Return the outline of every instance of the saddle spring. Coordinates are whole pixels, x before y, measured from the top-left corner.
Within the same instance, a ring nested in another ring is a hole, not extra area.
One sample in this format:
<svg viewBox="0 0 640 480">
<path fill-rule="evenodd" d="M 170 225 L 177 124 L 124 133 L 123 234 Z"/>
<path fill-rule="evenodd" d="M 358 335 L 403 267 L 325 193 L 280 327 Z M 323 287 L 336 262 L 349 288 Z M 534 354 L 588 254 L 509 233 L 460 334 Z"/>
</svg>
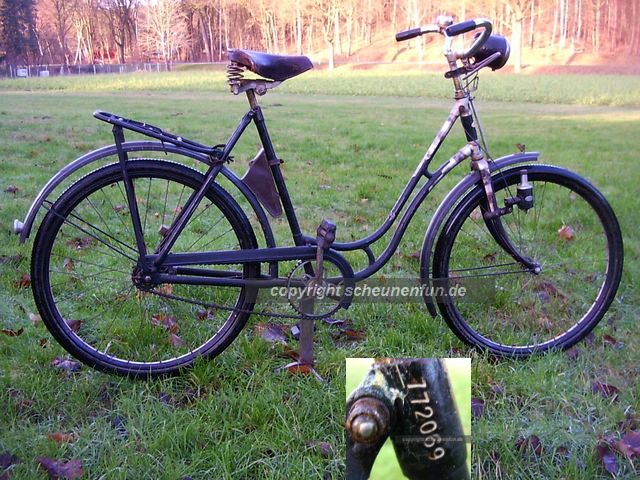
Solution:
<svg viewBox="0 0 640 480">
<path fill-rule="evenodd" d="M 232 61 L 227 64 L 226 73 L 227 71 L 228 84 L 233 86 L 238 84 L 238 82 L 244 78 L 245 67 L 235 62 Z"/>
</svg>

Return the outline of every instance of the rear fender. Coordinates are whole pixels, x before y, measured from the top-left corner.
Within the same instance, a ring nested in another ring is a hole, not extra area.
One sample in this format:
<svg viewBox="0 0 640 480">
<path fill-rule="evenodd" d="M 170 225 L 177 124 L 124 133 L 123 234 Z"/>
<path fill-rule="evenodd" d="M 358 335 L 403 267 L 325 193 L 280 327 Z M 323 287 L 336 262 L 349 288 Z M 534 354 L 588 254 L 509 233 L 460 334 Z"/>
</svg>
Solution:
<svg viewBox="0 0 640 480">
<path fill-rule="evenodd" d="M 116 156 L 118 152 L 115 145 L 109 145 L 90 152 L 78 158 L 62 168 L 47 182 L 34 199 L 23 221 L 14 220 L 13 230 L 19 237 L 20 243 L 24 243 L 29 236 L 38 213 L 48 196 L 61 184 L 79 170 L 88 165 L 111 156 Z M 232 171 L 224 166 L 219 172 L 225 177 L 241 192 L 248 202 L 256 215 L 262 229 L 267 247 L 275 247 L 275 240 L 267 217 L 264 210 L 255 196 L 243 181 Z M 159 152 L 172 153 L 185 156 L 210 165 L 210 159 L 207 155 L 196 152 L 168 143 L 148 141 L 134 141 L 122 143 L 123 150 L 128 153 L 133 152 Z"/>
</svg>

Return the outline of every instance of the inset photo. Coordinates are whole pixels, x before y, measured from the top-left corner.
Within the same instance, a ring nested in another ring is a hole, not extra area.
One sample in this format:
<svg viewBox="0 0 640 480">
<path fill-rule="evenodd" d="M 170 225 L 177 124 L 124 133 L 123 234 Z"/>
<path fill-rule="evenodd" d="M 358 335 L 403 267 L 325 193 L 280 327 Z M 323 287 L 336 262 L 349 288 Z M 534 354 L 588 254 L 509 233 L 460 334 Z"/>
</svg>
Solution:
<svg viewBox="0 0 640 480">
<path fill-rule="evenodd" d="M 450 480 L 468 480 L 470 476 L 471 452 L 471 360 L 467 358 L 346 358 L 346 480 L 425 480 L 429 479 Z"/>
</svg>

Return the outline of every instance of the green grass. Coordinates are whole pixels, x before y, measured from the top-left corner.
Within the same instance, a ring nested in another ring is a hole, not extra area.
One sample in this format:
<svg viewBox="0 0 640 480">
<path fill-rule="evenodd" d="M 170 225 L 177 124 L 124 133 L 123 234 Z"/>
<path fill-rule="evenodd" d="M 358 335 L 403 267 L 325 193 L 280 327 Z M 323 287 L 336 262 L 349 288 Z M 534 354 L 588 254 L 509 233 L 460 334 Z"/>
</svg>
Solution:
<svg viewBox="0 0 640 480">
<path fill-rule="evenodd" d="M 520 75 L 483 73 L 481 77 L 479 99 L 514 102 L 619 106 L 640 106 L 640 76 L 590 75 Z M 393 72 L 338 70 L 333 72 L 317 70 L 288 81 L 278 89 L 283 92 L 305 94 L 324 94 L 358 96 L 383 96 L 451 98 L 451 83 L 443 79 L 442 73 L 400 70 Z M 0 80 L 0 90 L 59 90 L 76 92 L 179 91 L 228 91 L 225 74 L 221 65 L 211 70 L 193 70 L 189 69 L 168 73 L 134 73 L 130 74 Z"/>
<path fill-rule="evenodd" d="M 236 342 L 215 361 L 199 364 L 191 373 L 175 379 L 134 382 L 83 369 L 71 378 L 49 366 L 52 359 L 65 354 L 41 324 L 32 325 L 27 315 L 35 310 L 30 291 L 15 284 L 29 270 L 30 242 L 20 247 L 8 228 L 14 218 L 22 218 L 37 191 L 59 168 L 88 150 L 113 142 L 108 126 L 91 118 L 91 111 L 101 108 L 161 125 L 186 136 L 212 143 L 223 142 L 246 107 L 243 99 L 214 91 L 214 77 L 205 76 L 117 76 L 94 79 L 27 83 L 1 82 L 0 127 L 0 254 L 25 256 L 18 264 L 0 264 L 0 327 L 25 330 L 19 338 L 0 335 L 0 452 L 10 451 L 22 459 L 11 478 L 45 478 L 34 460 L 40 456 L 83 459 L 87 478 L 256 478 L 341 478 L 344 467 L 343 436 L 345 357 L 445 357 L 470 355 L 440 319 L 431 319 L 423 305 L 359 305 L 339 315 L 366 332 L 366 339 L 347 345 L 333 342 L 329 326 L 318 325 L 316 340 L 319 372 L 327 382 L 273 371 L 286 360 L 252 332 L 251 325 L 266 320 L 254 317 Z M 594 182 L 606 195 L 618 215 L 625 239 L 626 264 L 618 296 L 605 320 L 597 327 L 593 344 L 581 344 L 577 360 L 560 353 L 523 361 L 497 361 L 473 355 L 473 396 L 486 400 L 485 415 L 473 421 L 473 469 L 478 478 L 510 478 L 608 478 L 593 454 L 600 435 L 617 434 L 625 415 L 638 421 L 640 392 L 638 378 L 640 358 L 639 304 L 640 244 L 636 222 L 639 204 L 636 145 L 640 130 L 640 112 L 637 108 L 485 102 L 478 103 L 494 157 L 515 151 L 516 142 L 543 153 L 541 160 L 574 169 Z M 284 172 L 304 230 L 312 233 L 324 216 L 338 223 L 338 241 L 363 237 L 382 222 L 449 110 L 449 101 L 434 99 L 317 95 L 304 96 L 273 92 L 262 100 L 276 150 L 285 161 Z M 418 251 L 430 216 L 448 188 L 465 174 L 466 166 L 453 173 L 426 202 L 383 274 L 416 274 L 420 266 L 411 253 Z M 573 78 L 576 93 L 563 101 L 580 104 L 584 91 L 615 104 L 614 81 Z M 539 461 L 523 460 L 514 447 L 519 437 L 539 435 L 545 452 Z M 238 148 L 232 169 L 241 174 L 258 147 L 258 137 L 252 132 Z M 621 393 L 616 403 L 590 392 L 593 379 L 617 386 Z M 403 80 L 379 84 L 363 73 L 368 93 L 391 93 Z M 443 161 L 465 141 L 457 129 L 438 157 Z M 635 478 L 639 467 L 618 456 L 622 478 Z M 564 99 L 550 87 L 535 94 L 538 101 L 556 103 Z M 56 431 L 75 434 L 75 442 L 57 445 L 46 436 Z M 308 88 L 342 88 L 321 75 L 309 79 Z M 510 77 L 486 75 L 484 87 L 497 99 L 497 83 Z M 110 422 L 118 414 L 130 432 L 127 439 L 120 438 Z M 624 92 L 637 99 L 636 77 L 624 77 Z M 567 462 L 554 461 L 552 451 L 562 445 L 572 453 Z M 329 442 L 334 451 L 323 457 L 312 442 Z M 274 221 L 281 243 L 287 243 L 285 221 Z M 602 341 L 606 333 L 625 343 L 618 350 Z M 16 194 L 3 192 L 10 183 L 20 188 Z M 489 386 L 495 382 L 503 388 L 499 394 Z M 289 88 L 304 88 L 301 79 Z M 366 261 L 361 257 L 351 258 L 357 265 Z M 58 84 L 54 91 L 38 90 Z M 16 91 L 21 86 L 39 91 Z M 498 454 L 499 467 L 490 463 Z"/>
</svg>

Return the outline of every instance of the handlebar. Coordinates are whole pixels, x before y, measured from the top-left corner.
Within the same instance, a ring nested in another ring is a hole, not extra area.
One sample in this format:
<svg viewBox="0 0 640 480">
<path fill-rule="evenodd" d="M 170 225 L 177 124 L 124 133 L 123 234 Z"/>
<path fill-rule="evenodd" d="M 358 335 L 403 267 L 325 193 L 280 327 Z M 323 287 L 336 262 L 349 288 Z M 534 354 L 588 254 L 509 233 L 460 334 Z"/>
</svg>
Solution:
<svg viewBox="0 0 640 480">
<path fill-rule="evenodd" d="M 486 18 L 480 18 L 461 22 L 456 24 L 452 24 L 451 17 L 439 17 L 436 24 L 428 25 L 423 27 L 411 29 L 397 33 L 395 38 L 398 42 L 411 39 L 426 33 L 440 33 L 448 37 L 453 37 L 480 28 L 484 29 L 481 35 L 477 36 L 470 47 L 466 51 L 460 52 L 455 56 L 460 59 L 465 59 L 471 57 L 476 54 L 488 39 L 492 32 L 492 25 L 490 20 Z"/>
</svg>

